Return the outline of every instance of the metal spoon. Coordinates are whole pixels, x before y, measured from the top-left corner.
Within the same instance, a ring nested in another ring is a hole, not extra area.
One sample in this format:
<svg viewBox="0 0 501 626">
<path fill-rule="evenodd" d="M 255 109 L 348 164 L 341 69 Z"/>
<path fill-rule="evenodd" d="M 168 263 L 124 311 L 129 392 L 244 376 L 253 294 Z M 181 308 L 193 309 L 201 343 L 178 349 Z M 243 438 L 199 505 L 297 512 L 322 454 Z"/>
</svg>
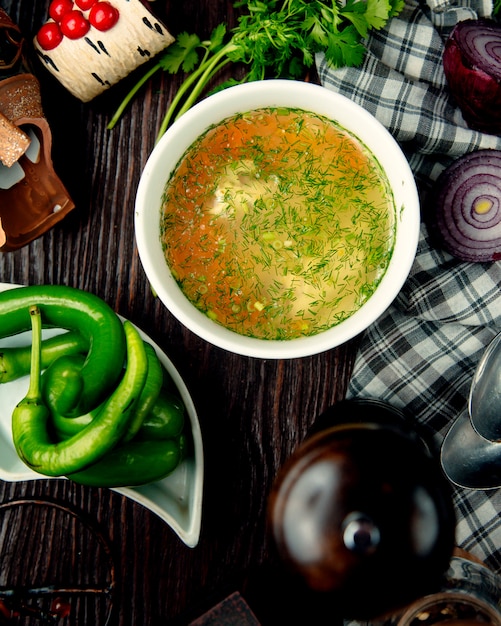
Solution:
<svg viewBox="0 0 501 626">
<path fill-rule="evenodd" d="M 493 442 L 501 442 L 501 332 L 489 344 L 478 365 L 473 378 L 469 401 L 469 411 L 472 424 L 479 435 Z"/>
<path fill-rule="evenodd" d="M 450 481 L 459 486 L 474 489 L 489 489 L 501 487 L 501 332 L 490 343 L 477 366 L 470 389 L 468 406 L 452 425 L 443 442 L 441 452 L 441 462 L 443 470 Z"/>
</svg>

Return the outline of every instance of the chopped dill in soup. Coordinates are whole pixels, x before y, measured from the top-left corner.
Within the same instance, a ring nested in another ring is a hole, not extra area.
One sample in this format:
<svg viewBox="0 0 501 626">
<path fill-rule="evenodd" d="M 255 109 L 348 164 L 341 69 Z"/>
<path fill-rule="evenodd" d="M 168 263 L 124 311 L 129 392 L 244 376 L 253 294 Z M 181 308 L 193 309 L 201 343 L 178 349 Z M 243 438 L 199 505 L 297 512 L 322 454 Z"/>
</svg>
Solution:
<svg viewBox="0 0 501 626">
<path fill-rule="evenodd" d="M 166 259 L 174 277 L 189 300 L 209 317 L 235 332 L 252 337 L 283 340 L 316 334 L 342 322 L 360 308 L 376 289 L 388 266 L 393 250 L 395 234 L 395 207 L 388 181 L 376 159 L 359 140 L 331 120 L 315 114 L 296 109 L 264 108 L 231 117 L 209 129 L 185 153 L 167 184 L 163 197 L 161 235 Z"/>
</svg>

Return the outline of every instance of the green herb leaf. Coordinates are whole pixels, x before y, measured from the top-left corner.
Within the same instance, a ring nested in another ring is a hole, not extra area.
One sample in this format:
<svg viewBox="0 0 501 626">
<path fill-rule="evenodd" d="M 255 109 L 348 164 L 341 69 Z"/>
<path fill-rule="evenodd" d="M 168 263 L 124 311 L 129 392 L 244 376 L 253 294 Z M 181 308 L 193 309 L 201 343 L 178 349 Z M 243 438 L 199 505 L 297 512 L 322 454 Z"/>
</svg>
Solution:
<svg viewBox="0 0 501 626">
<path fill-rule="evenodd" d="M 384 27 L 388 20 L 390 15 L 391 7 L 390 3 L 386 0 L 367 0 L 367 8 L 365 15 L 369 29 L 379 30 Z"/>
<path fill-rule="evenodd" d="M 389 18 L 394 17 L 398 15 L 403 9 L 405 5 L 405 0 L 391 0 L 390 5 L 391 3 L 391 8 Z M 499 4 L 500 2 L 501 4 L 501 0 L 497 0 Z"/>
<path fill-rule="evenodd" d="M 352 22 L 360 35 L 365 39 L 371 29 L 379 30 L 385 25 L 389 17 L 391 7 L 387 0 L 366 0 L 366 3 L 359 0 L 349 0 L 341 11 L 344 17 Z"/>
<path fill-rule="evenodd" d="M 222 23 L 217 26 L 211 33 L 209 49 L 210 51 L 214 51 L 219 50 L 224 43 L 224 39 L 226 35 L 227 30 L 226 25 Z"/>
<path fill-rule="evenodd" d="M 199 56 L 196 49 L 201 45 L 200 38 L 196 35 L 184 32 L 178 35 L 177 41 L 168 48 L 166 53 L 161 57 L 159 62 L 164 70 L 173 74 L 177 73 L 181 68 L 185 72 L 190 72 L 197 65 Z"/>
<path fill-rule="evenodd" d="M 311 42 L 316 44 L 320 47 L 326 47 L 328 44 L 328 35 L 320 20 L 317 16 L 311 16 L 307 17 L 303 23 L 303 27 L 308 33 Z"/>
<path fill-rule="evenodd" d="M 208 40 L 201 40 L 198 35 L 184 32 L 179 35 L 176 42 L 169 47 L 149 74 L 142 78 L 127 95 L 108 127 L 112 127 L 128 103 L 150 76 L 159 68 L 173 74 L 183 71 L 187 75 L 165 116 L 160 129 L 161 135 L 173 121 L 193 105 L 222 68 L 229 63 L 247 66 L 247 73 L 240 82 L 259 80 L 269 77 L 296 79 L 302 79 L 314 62 L 314 55 L 318 52 L 323 52 L 330 67 L 357 66 L 362 63 L 365 53 L 363 41 L 372 30 L 378 30 L 403 9 L 405 0 L 314 0 L 235 0 L 234 7 L 238 9 L 246 9 L 239 18 L 236 26 L 228 34 L 226 24 L 222 23 L 213 30 Z M 498 7 L 501 0 L 495 0 Z"/>
<path fill-rule="evenodd" d="M 357 30 L 354 26 L 346 26 L 340 33 L 329 33 L 329 44 L 325 52 L 325 58 L 329 65 L 333 67 L 341 67 L 346 66 L 357 67 L 362 63 L 366 50 L 360 41 Z"/>
</svg>

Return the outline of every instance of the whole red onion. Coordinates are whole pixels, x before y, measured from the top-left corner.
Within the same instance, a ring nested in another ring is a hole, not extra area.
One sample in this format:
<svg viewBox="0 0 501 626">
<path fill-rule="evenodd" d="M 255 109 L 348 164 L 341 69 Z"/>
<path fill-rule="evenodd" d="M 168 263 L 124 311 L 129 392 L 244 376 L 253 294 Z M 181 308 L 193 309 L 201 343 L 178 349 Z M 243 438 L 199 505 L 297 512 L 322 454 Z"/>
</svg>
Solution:
<svg viewBox="0 0 501 626">
<path fill-rule="evenodd" d="M 465 120 L 470 128 L 493 134 L 501 134 L 501 26 L 492 19 L 469 19 L 458 23 L 451 33 L 446 43 L 443 58 L 444 71 L 450 90 L 462 112 Z"/>
<path fill-rule="evenodd" d="M 434 202 L 434 214 L 438 232 L 443 248 L 459 259 L 466 261 L 481 262 L 501 260 L 501 151 L 485 149 L 469 153 L 458 159 L 442 172 L 437 181 Z"/>
</svg>

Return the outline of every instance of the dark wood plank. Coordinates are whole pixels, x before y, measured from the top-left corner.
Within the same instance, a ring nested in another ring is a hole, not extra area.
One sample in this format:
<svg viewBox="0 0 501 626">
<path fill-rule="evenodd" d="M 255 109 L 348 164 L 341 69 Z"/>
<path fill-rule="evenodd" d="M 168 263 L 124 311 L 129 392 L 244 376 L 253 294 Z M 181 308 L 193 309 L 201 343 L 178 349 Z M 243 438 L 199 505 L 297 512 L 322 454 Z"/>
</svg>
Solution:
<svg viewBox="0 0 501 626">
<path fill-rule="evenodd" d="M 152 148 L 162 115 L 181 79 L 159 74 L 143 90 L 112 132 L 105 127 L 122 95 L 133 82 L 134 75 L 91 103 L 80 104 L 41 68 L 34 67 L 41 82 L 44 107 L 53 132 L 53 155 L 56 168 L 76 203 L 76 209 L 49 233 L 17 252 L 0 254 L 0 281 L 27 284 L 65 284 L 90 290 L 145 330 L 165 350 L 185 378 L 200 416 L 206 459 L 206 479 L 201 539 L 196 549 L 188 549 L 161 520 L 144 508 L 108 490 L 82 488 L 67 481 L 42 480 L 16 484 L 0 482 L 0 597 L 8 606 L 37 605 L 47 610 L 58 597 L 71 608 L 69 616 L 49 623 L 115 625 L 186 623 L 234 591 L 245 588 L 248 573 L 259 568 L 268 558 L 266 531 L 266 497 L 278 469 L 301 440 L 319 413 L 344 396 L 356 349 L 356 341 L 314 357 L 288 361 L 265 361 L 232 355 L 207 344 L 181 326 L 152 296 L 136 251 L 133 226 L 134 196 L 142 169 Z M 155 2 L 152 6 L 174 34 L 186 29 L 206 36 L 221 20 L 234 24 L 235 14 L 231 2 L 189 1 L 182 3 Z M 26 0 L 0 0 L 29 39 L 45 19 L 49 0 L 34 3 Z M 28 615 L 15 623 L 40 623 Z M 10 598 L 5 592 L 16 588 L 21 595 Z M 41 591 L 35 600 L 27 591 Z M 259 619 L 267 620 L 261 609 Z"/>
</svg>

